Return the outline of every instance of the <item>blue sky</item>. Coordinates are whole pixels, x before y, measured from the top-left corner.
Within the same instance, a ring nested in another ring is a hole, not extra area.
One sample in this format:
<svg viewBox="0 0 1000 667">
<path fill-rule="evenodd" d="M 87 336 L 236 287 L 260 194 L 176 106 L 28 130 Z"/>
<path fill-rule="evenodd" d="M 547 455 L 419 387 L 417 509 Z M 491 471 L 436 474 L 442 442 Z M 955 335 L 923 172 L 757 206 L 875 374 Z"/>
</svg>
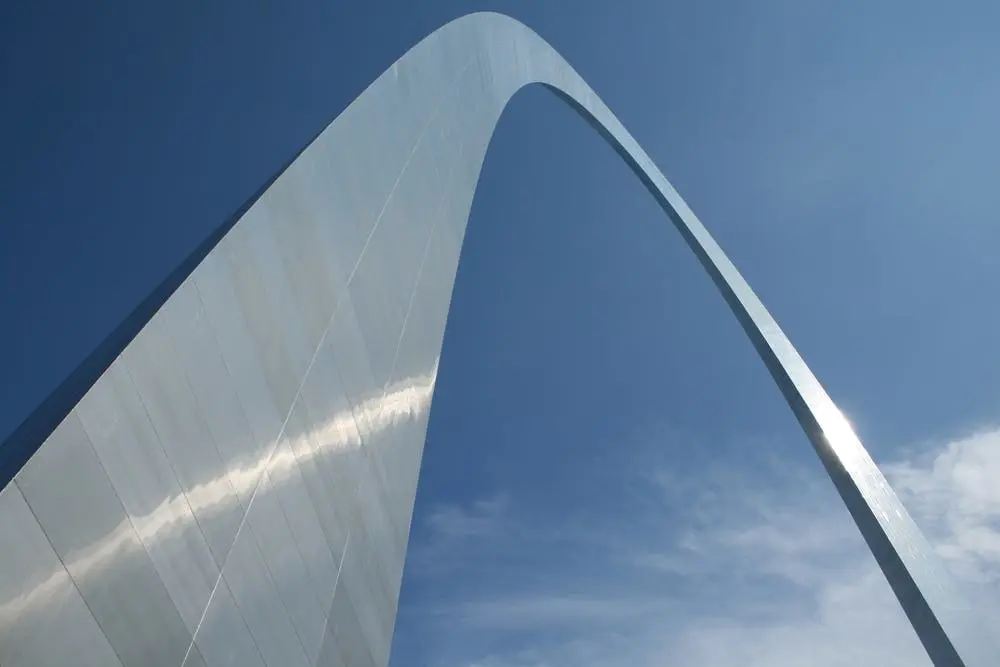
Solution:
<svg viewBox="0 0 1000 667">
<path fill-rule="evenodd" d="M 100 11 L 75 3 L 34 3 L 0 9 L 0 130 L 5 156 L 0 189 L 0 434 L 6 434 L 208 233 L 405 49 L 440 23 L 473 9 L 500 9 L 532 25 L 570 60 L 629 128 L 719 240 L 845 412 L 957 576 L 976 585 L 986 614 L 1000 607 L 1000 370 L 995 174 L 1000 173 L 1000 46 L 995 38 L 1000 8 L 989 2 L 705 2 L 319 2 L 184 3 L 152 9 L 125 2 Z M 393 667 L 536 667 L 580 665 L 911 665 L 928 663 L 803 437 L 721 299 L 646 193 L 587 126 L 544 90 L 528 90 L 516 98 L 499 125 L 475 202 L 441 362 L 394 648 Z"/>
</svg>

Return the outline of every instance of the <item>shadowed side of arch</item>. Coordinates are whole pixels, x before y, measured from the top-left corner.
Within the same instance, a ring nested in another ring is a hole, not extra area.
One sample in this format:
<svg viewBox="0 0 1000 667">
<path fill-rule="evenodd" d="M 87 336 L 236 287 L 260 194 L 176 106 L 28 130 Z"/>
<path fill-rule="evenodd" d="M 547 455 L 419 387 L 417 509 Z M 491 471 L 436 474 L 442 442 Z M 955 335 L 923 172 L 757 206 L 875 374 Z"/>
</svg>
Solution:
<svg viewBox="0 0 1000 667">
<path fill-rule="evenodd" d="M 991 640 L 845 419 L 741 275 L 641 147 L 583 80 L 547 43 L 523 25 L 499 14 L 473 14 L 446 25 L 412 48 L 311 142 L 250 204 L 202 245 L 0 449 L 0 461 L 14 477 L 0 492 L 0 528 L 26 546 L 0 552 L 0 664 L 82 663 L 192 665 L 238 664 L 297 665 L 386 665 L 388 657 L 426 428 L 452 289 L 476 182 L 497 121 L 513 95 L 526 85 L 543 84 L 584 117 L 616 150 L 660 205 L 710 275 L 746 332 L 816 451 L 935 666 L 986 667 L 998 658 Z M 64 638 L 47 642 L 38 629 Z"/>
</svg>

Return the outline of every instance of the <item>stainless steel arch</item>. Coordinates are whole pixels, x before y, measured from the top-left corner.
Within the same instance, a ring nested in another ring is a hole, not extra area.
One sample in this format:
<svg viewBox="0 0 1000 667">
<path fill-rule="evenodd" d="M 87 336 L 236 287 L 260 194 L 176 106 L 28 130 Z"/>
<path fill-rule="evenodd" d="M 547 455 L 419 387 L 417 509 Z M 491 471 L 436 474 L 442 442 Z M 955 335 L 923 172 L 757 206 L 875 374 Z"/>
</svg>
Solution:
<svg viewBox="0 0 1000 667">
<path fill-rule="evenodd" d="M 176 273 L 62 392 L 19 430 L 0 454 L 27 460 L 0 495 L 0 664 L 165 665 L 386 665 L 429 406 L 460 248 L 480 167 L 497 120 L 514 92 L 533 82 L 548 86 L 585 117 L 615 147 L 677 226 L 736 314 L 816 450 L 935 665 L 982 667 L 999 659 L 989 638 L 844 418 L 746 282 L 644 151 L 582 79 L 552 48 L 525 26 L 498 14 L 476 14 L 454 21 L 423 40 L 382 75 L 303 151 L 245 212 Z"/>
</svg>

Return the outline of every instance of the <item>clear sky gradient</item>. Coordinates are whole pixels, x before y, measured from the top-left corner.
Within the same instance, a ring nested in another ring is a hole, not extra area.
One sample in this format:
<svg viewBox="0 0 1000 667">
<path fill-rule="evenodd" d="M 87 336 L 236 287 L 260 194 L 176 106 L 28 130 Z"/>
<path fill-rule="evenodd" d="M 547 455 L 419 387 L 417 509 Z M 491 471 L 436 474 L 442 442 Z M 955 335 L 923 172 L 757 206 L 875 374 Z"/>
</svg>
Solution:
<svg viewBox="0 0 1000 667">
<path fill-rule="evenodd" d="M 410 45 L 447 20 L 476 9 L 501 10 L 531 25 L 569 59 L 642 144 L 724 247 L 846 414 L 957 576 L 972 584 L 986 615 L 1000 610 L 1000 261 L 1000 189 L 1000 6 L 993 2 L 763 0 L 754 2 L 376 0 L 368 2 L 79 3 L 7 3 L 0 10 L 0 433 L 4 438 L 175 265 Z M 545 90 L 531 88 L 515 98 L 497 129 L 473 209 L 440 368 L 391 667 L 793 666 L 922 665 L 928 662 L 790 413 L 725 305 L 667 220 L 615 154 L 572 112 Z"/>
</svg>

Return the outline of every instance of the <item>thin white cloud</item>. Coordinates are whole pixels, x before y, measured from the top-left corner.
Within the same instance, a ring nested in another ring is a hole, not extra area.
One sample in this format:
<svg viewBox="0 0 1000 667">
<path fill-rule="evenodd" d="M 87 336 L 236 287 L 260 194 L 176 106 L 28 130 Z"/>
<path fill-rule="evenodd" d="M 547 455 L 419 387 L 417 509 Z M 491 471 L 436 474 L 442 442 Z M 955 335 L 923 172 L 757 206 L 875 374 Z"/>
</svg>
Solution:
<svg viewBox="0 0 1000 667">
<path fill-rule="evenodd" d="M 935 451 L 918 453 L 914 457 L 889 464 L 885 468 L 898 493 L 912 513 L 922 519 L 931 540 L 951 568 L 961 577 L 976 583 L 1000 584 L 1000 430 L 987 430 L 956 440 Z"/>
<path fill-rule="evenodd" d="M 663 530 L 649 530 L 664 517 L 639 514 L 619 523 L 588 523 L 573 515 L 564 519 L 576 532 L 532 524 L 532 517 L 514 513 L 515 505 L 505 500 L 503 525 L 531 537 L 539 572 L 504 571 L 473 565 L 448 574 L 459 597 L 436 601 L 432 624 L 422 628 L 429 664 L 438 667 L 543 667 L 566 664 L 615 667 L 678 664 L 700 667 L 740 664 L 752 667 L 854 667 L 862 663 L 888 667 L 929 665 L 929 661 L 831 485 L 816 471 L 781 468 L 781 461 L 764 460 L 747 469 L 710 471 L 708 486 L 686 486 L 667 473 L 644 466 L 642 476 L 648 497 L 637 503 L 646 513 L 676 504 L 670 494 L 681 494 L 686 502 Z M 1000 476 L 1000 428 L 913 451 L 882 466 L 905 503 L 959 579 L 978 583 L 984 615 L 992 616 L 1000 610 Z M 545 534 L 558 535 L 549 546 L 563 554 L 568 533 L 593 562 L 592 569 L 568 569 L 545 549 Z M 524 550 L 525 544 L 494 532 L 490 544 L 492 550 Z M 461 513 L 446 514 L 459 528 L 479 525 Z"/>
<path fill-rule="evenodd" d="M 433 507 L 427 515 L 424 521 L 437 536 L 446 539 L 467 538 L 487 536 L 498 528 L 508 505 L 507 497 L 503 494 L 498 494 L 492 497 L 478 500 L 468 507 L 457 505 L 440 505 Z"/>
<path fill-rule="evenodd" d="M 408 577 L 423 580 L 447 577 L 465 567 L 496 540 L 510 537 L 511 526 L 508 521 L 509 503 L 507 495 L 499 492 L 488 497 L 479 499 L 467 506 L 451 504 L 439 504 L 431 507 L 414 528 L 414 533 L 420 535 L 420 539 L 412 540 L 408 549 L 406 566 Z"/>
<path fill-rule="evenodd" d="M 539 630 L 570 626 L 578 629 L 585 625 L 604 624 L 610 621 L 635 620 L 651 614 L 664 612 L 671 603 L 662 599 L 651 597 L 644 599 L 633 597 L 598 597 L 581 594 L 541 594 L 537 595 L 515 595 L 505 598 L 469 601 L 458 605 L 449 617 L 451 621 L 458 620 L 465 629 L 481 628 L 511 630 Z"/>
</svg>

